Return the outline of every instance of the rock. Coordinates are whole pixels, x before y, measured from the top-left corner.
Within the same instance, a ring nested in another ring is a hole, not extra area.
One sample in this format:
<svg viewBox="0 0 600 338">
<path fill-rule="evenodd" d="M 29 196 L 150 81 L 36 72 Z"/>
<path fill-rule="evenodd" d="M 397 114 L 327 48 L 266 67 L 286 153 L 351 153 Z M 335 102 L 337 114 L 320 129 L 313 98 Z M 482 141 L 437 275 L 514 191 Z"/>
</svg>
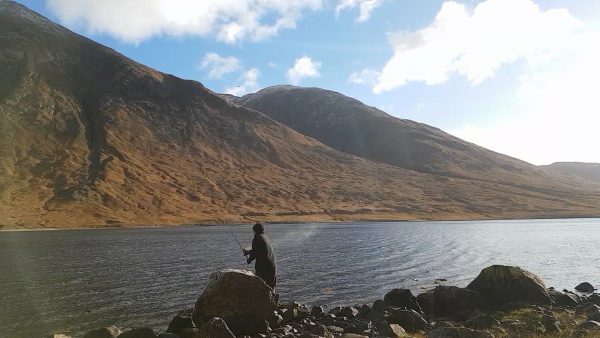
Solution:
<svg viewBox="0 0 600 338">
<path fill-rule="evenodd" d="M 600 322 L 600 311 L 596 311 L 589 314 L 588 313 L 587 320 L 593 321 Z"/>
<path fill-rule="evenodd" d="M 195 326 L 192 319 L 193 309 L 185 309 L 187 310 L 180 311 L 173 319 L 170 323 L 167 329 L 166 333 L 172 333 L 178 335 L 182 329 L 187 328 L 194 328 Z"/>
<path fill-rule="evenodd" d="M 385 305 L 393 307 L 401 307 L 414 310 L 418 312 L 423 312 L 416 299 L 416 298 L 409 289 L 396 288 L 390 291 L 384 297 L 384 301 Z"/>
<path fill-rule="evenodd" d="M 319 318 L 325 315 L 325 312 L 323 307 L 321 306 L 314 306 L 311 311 L 311 316 L 313 316 Z"/>
<path fill-rule="evenodd" d="M 71 336 L 64 334 L 48 334 L 50 335 L 46 335 L 45 338 L 71 338 Z"/>
<path fill-rule="evenodd" d="M 437 328 L 429 332 L 427 338 L 494 338 L 494 336 L 491 332 L 487 331 L 482 331 L 461 327 L 445 327 L 441 328 Z"/>
<path fill-rule="evenodd" d="M 589 314 L 597 311 L 600 310 L 600 306 L 597 305 L 593 303 L 588 302 L 588 303 L 583 304 L 576 307 L 575 310 L 576 314 L 584 314 L 588 315 Z"/>
<path fill-rule="evenodd" d="M 339 338 L 369 338 L 368 336 L 355 334 L 351 333 L 345 333 L 341 335 L 340 334 Z"/>
<path fill-rule="evenodd" d="M 339 315 L 341 316 L 349 318 L 354 318 L 358 315 L 359 311 L 354 307 L 344 307 L 340 310 Z"/>
<path fill-rule="evenodd" d="M 388 331 L 389 337 L 395 338 L 393 337 L 406 337 L 407 335 L 405 330 L 400 325 L 396 324 L 389 324 L 389 333 Z"/>
<path fill-rule="evenodd" d="M 157 338 L 180 338 L 180 336 L 172 333 L 162 333 L 158 334 Z"/>
<path fill-rule="evenodd" d="M 269 326 L 272 328 L 278 328 L 283 324 L 284 320 L 282 316 L 278 314 L 274 313 L 275 314 L 272 314 L 268 320 Z"/>
<path fill-rule="evenodd" d="M 434 317 L 446 317 L 455 320 L 463 321 L 475 314 L 486 308 L 485 300 L 475 291 L 454 286 L 438 286 L 427 294 L 422 294 L 417 297 L 417 300 L 424 310 L 426 314 Z"/>
<path fill-rule="evenodd" d="M 560 332 L 561 330 L 560 322 L 554 315 L 544 314 L 542 318 L 541 322 L 546 332 L 555 333 Z"/>
<path fill-rule="evenodd" d="M 373 303 L 372 308 L 373 311 L 383 311 L 385 308 L 385 303 L 383 300 L 379 299 Z"/>
<path fill-rule="evenodd" d="M 303 332 L 297 337 L 300 338 L 319 338 L 319 336 L 311 333 L 309 332 Z"/>
<path fill-rule="evenodd" d="M 576 286 L 575 289 L 576 290 L 580 292 L 587 293 L 593 293 L 596 288 L 594 288 L 594 286 L 588 282 L 583 282 Z"/>
<path fill-rule="evenodd" d="M 276 307 L 275 295 L 272 289 L 260 278 L 248 271 L 240 270 L 223 270 L 211 274 L 207 285 L 203 293 L 196 302 L 193 314 L 193 320 L 197 327 L 201 327 L 205 323 L 214 317 L 222 318 L 227 324 L 230 330 L 236 335 L 250 335 L 256 333 L 267 333 L 267 320 L 273 313 Z"/>
<path fill-rule="evenodd" d="M 338 335 L 344 333 L 344 329 L 340 327 L 334 326 L 327 326 L 327 330 L 332 333 L 336 335 Z"/>
<path fill-rule="evenodd" d="M 208 338 L 236 338 L 236 337 L 229 328 L 225 321 L 220 318 L 213 318 L 197 330 L 203 337 Z"/>
<path fill-rule="evenodd" d="M 563 293 L 555 290 L 551 288 L 552 289 L 548 289 L 548 293 L 555 305 L 562 307 L 570 308 L 575 307 L 580 303 L 578 296 L 571 293 Z"/>
<path fill-rule="evenodd" d="M 201 335 L 197 328 L 185 328 L 180 331 L 180 338 L 207 338 L 202 336 Z"/>
<path fill-rule="evenodd" d="M 450 327 L 454 327 L 455 326 L 452 322 L 446 321 L 439 321 L 434 323 L 433 324 L 433 329 L 438 328 Z"/>
<path fill-rule="evenodd" d="M 587 301 L 593 303 L 597 305 L 600 305 L 600 294 L 591 294 L 587 299 Z"/>
<path fill-rule="evenodd" d="M 298 309 L 287 309 L 287 310 L 283 312 L 282 317 L 284 322 L 287 323 L 293 322 L 299 319 L 298 313 Z"/>
<path fill-rule="evenodd" d="M 543 281 L 539 277 L 532 273 L 517 267 L 511 266 L 493 265 L 482 270 L 480 274 L 466 288 L 478 292 L 489 305 L 496 307 L 511 303 L 523 302 L 533 304 L 551 305 L 552 302 Z"/>
<path fill-rule="evenodd" d="M 600 322 L 594 321 L 586 321 L 579 325 L 579 329 L 585 330 L 588 331 L 596 330 L 600 330 Z"/>
<path fill-rule="evenodd" d="M 473 329 L 477 330 L 481 330 L 488 329 L 498 326 L 500 326 L 501 323 L 492 316 L 490 315 L 485 314 L 481 314 L 473 318 L 466 322 L 466 326 Z"/>
<path fill-rule="evenodd" d="M 134 328 L 134 329 L 124 332 L 117 337 L 119 338 L 157 338 L 157 336 L 155 332 L 150 328 Z"/>
<path fill-rule="evenodd" d="M 427 322 L 422 315 L 417 312 L 413 310 L 395 309 L 391 308 L 389 316 L 385 319 L 391 324 L 398 324 L 402 327 L 409 332 L 415 332 L 420 330 L 424 330 L 427 326 Z"/>
<path fill-rule="evenodd" d="M 93 330 L 87 333 L 82 337 L 85 338 L 117 338 L 122 332 L 120 329 L 113 325 L 113 326 L 101 328 L 99 329 Z"/>
<path fill-rule="evenodd" d="M 341 308 L 342 307 L 334 307 L 330 309 L 329 313 L 334 315 L 337 316 L 340 314 Z"/>
<path fill-rule="evenodd" d="M 311 333 L 312 333 L 318 336 L 325 337 L 328 332 L 327 328 L 325 325 L 319 324 L 320 325 L 316 325 L 311 329 Z"/>
</svg>

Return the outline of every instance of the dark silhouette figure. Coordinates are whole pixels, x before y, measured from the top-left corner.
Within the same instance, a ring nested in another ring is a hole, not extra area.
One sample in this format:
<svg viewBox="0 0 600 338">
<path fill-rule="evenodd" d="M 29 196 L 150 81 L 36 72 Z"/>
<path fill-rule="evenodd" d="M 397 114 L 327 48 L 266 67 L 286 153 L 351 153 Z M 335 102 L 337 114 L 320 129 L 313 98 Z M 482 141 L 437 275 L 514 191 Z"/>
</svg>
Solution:
<svg viewBox="0 0 600 338">
<path fill-rule="evenodd" d="M 247 262 L 249 264 L 254 260 L 256 260 L 255 267 L 256 275 L 262 279 L 273 289 L 275 289 L 276 283 L 276 266 L 275 257 L 270 240 L 264 232 L 264 228 L 261 223 L 257 223 L 253 226 L 254 236 L 251 250 L 244 250 L 244 254 L 248 255 Z"/>
</svg>

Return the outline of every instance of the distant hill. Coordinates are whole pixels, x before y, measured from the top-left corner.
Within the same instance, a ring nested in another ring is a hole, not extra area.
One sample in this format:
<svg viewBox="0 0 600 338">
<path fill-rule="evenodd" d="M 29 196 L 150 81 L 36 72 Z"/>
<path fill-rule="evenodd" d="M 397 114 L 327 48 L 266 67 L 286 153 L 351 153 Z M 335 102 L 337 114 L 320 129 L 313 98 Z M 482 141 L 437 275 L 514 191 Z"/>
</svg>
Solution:
<svg viewBox="0 0 600 338">
<path fill-rule="evenodd" d="M 473 178 L 512 184 L 548 184 L 555 179 L 539 168 L 520 160 L 497 153 L 450 135 L 435 127 L 409 120 L 396 118 L 376 108 L 368 106 L 357 100 L 332 91 L 316 88 L 305 88 L 285 85 L 269 87 L 236 99 L 228 98 L 231 102 L 260 111 L 301 133 L 314 138 L 335 149 L 364 158 L 416 171 L 451 177 Z"/>
<path fill-rule="evenodd" d="M 587 180 L 591 182 L 600 183 L 600 163 L 593 163 L 571 162 L 556 162 L 542 167 L 552 171 L 559 172 L 565 174 L 571 175 Z"/>
<path fill-rule="evenodd" d="M 382 161 L 373 161 L 325 145 L 307 131 L 306 136 L 256 110 L 229 103 L 197 82 L 180 79 L 137 63 L 110 49 L 69 31 L 15 2 L 0 2 L 0 167 L 0 227 L 55 227 L 141 225 L 266 221 L 305 221 L 395 219 L 448 219 L 600 216 L 600 192 L 597 188 L 563 179 L 548 180 L 552 175 L 543 170 L 527 179 L 529 167 L 514 158 L 501 163 L 504 170 L 516 172 L 513 184 L 455 174 L 468 167 L 471 156 L 473 170 L 494 176 L 494 163 L 488 163 L 484 150 L 454 138 L 450 139 L 437 129 L 406 121 L 407 131 L 398 136 L 384 127 L 381 132 L 391 139 L 413 137 L 421 141 L 406 145 L 420 150 L 405 150 L 393 165 Z M 382 113 L 373 110 L 372 114 L 395 124 Z M 438 161 L 433 158 L 447 151 L 452 153 Z M 461 159 L 460 166 L 449 160 L 456 156 Z M 434 140 L 450 143 L 443 149 Z M 461 147 L 467 147 L 465 153 L 453 153 Z M 379 124 L 366 124 L 376 129 Z"/>
</svg>

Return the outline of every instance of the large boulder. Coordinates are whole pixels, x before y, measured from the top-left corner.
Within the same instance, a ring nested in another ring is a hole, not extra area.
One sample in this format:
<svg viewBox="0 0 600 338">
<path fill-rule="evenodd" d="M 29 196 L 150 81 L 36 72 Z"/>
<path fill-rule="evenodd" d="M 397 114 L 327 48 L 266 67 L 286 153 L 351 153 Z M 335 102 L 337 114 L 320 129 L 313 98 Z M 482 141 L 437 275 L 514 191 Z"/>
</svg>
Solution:
<svg viewBox="0 0 600 338">
<path fill-rule="evenodd" d="M 427 322 L 424 317 L 420 314 L 413 310 L 409 310 L 401 309 L 389 308 L 389 314 L 386 318 L 387 322 L 391 324 L 398 324 L 408 332 L 414 332 L 422 330 L 425 330 L 427 326 Z"/>
<path fill-rule="evenodd" d="M 575 289 L 576 290 L 580 292 L 587 293 L 593 293 L 596 289 L 591 283 L 587 282 L 583 282 L 576 286 Z"/>
<path fill-rule="evenodd" d="M 519 267 L 511 266 L 494 265 L 483 269 L 476 279 L 471 282 L 466 288 L 478 292 L 490 306 L 497 307 L 507 304 L 516 303 L 521 303 L 551 305 L 552 301 L 545 286 L 543 281 L 536 275 Z"/>
<path fill-rule="evenodd" d="M 416 298 L 409 289 L 396 288 L 387 293 L 384 297 L 384 301 L 385 305 L 393 307 L 403 307 L 407 309 L 411 309 L 421 313 L 423 311 L 417 302 Z"/>
<path fill-rule="evenodd" d="M 561 292 L 551 288 L 548 291 L 549 295 L 556 306 L 571 308 L 579 305 L 581 301 L 578 295 L 568 292 Z"/>
<path fill-rule="evenodd" d="M 443 317 L 461 321 L 465 320 L 478 313 L 486 308 L 486 303 L 478 292 L 471 290 L 454 286 L 437 286 L 434 290 L 417 296 L 417 300 L 427 315 L 433 318 Z"/>
<path fill-rule="evenodd" d="M 245 335 L 251 335 L 257 333 L 266 333 L 268 325 L 267 321 L 276 308 L 275 294 L 271 288 L 260 278 L 248 271 L 230 269 L 214 272 L 210 277 L 207 285 L 203 293 L 196 302 L 193 314 L 193 320 L 197 327 L 201 327 L 214 317 L 222 318 L 236 336 Z"/>
</svg>

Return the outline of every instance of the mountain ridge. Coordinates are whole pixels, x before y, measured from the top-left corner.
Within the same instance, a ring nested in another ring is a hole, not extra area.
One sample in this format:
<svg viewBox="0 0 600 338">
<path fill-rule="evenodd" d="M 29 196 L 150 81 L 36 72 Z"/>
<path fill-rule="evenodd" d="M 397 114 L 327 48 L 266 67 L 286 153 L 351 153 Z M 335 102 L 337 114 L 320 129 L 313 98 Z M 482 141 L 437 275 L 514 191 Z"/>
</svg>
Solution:
<svg viewBox="0 0 600 338">
<path fill-rule="evenodd" d="M 264 221 L 313 221 L 510 218 L 558 216 L 568 217 L 600 215 L 600 192 L 585 187 L 560 185 L 537 188 L 500 185 L 493 182 L 440 176 L 376 162 L 335 150 L 311 137 L 302 134 L 258 111 L 227 102 L 198 82 L 180 79 L 137 63 L 110 49 L 72 32 L 13 2 L 2 2 L 0 9 L 0 91 L 0 228 L 148 225 Z"/>
</svg>

